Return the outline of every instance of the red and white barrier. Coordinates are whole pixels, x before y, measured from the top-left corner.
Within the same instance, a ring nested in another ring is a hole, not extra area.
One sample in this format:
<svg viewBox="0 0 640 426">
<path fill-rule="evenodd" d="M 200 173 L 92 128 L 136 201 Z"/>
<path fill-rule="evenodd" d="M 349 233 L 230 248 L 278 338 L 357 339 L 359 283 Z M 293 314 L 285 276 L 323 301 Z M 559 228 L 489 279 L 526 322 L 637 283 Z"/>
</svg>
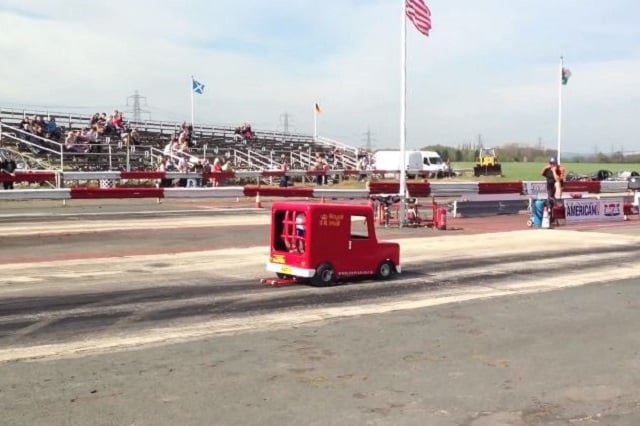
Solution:
<svg viewBox="0 0 640 426">
<path fill-rule="evenodd" d="M 365 199 L 374 194 L 398 194 L 400 183 L 391 181 L 370 181 L 365 189 L 336 189 L 331 187 L 295 186 L 284 188 L 266 185 L 172 188 L 143 187 L 139 188 L 122 187 L 106 188 L 79 187 L 52 189 L 36 189 L 0 191 L 0 200 L 33 200 L 37 199 L 62 200 L 85 199 L 168 198 L 216 198 L 265 197 L 288 197 L 330 199 Z M 15 172 L 15 176 L 0 173 L 0 182 L 9 181 L 37 183 L 41 182 L 88 181 L 114 181 L 123 179 L 146 180 L 173 179 L 202 179 L 207 180 L 213 177 L 221 181 L 227 178 L 263 178 L 283 176 L 283 171 L 249 171 L 210 173 L 206 174 L 150 171 L 138 171 L 70 172 L 58 173 L 51 171 Z M 500 197 L 510 199 L 526 196 L 536 196 L 541 193 L 546 194 L 546 183 L 541 181 L 487 182 L 459 182 L 447 180 L 423 181 L 408 180 L 407 185 L 408 195 L 415 198 L 436 197 L 459 197 L 480 198 L 493 195 L 493 199 Z M 565 193 L 598 194 L 618 194 L 627 193 L 628 181 L 570 181 L 565 183 Z M 307 176 L 324 175 L 324 171 L 299 171 L 289 171 L 289 176 Z M 358 171 L 331 171 L 330 174 L 362 174 Z"/>
</svg>

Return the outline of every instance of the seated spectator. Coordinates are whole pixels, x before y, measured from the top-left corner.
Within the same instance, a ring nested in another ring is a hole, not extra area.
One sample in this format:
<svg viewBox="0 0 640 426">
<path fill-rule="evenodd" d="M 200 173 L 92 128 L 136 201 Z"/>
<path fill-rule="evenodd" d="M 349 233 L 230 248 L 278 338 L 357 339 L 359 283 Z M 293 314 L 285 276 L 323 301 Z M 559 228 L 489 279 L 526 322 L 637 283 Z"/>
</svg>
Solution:
<svg viewBox="0 0 640 426">
<path fill-rule="evenodd" d="M 174 155 L 179 151 L 179 147 L 177 138 L 174 135 L 164 148 L 163 153 L 166 156 L 170 156 Z"/>
<path fill-rule="evenodd" d="M 247 123 L 245 123 L 243 128 L 242 135 L 245 140 L 249 140 L 253 139 L 255 135 L 252 130 L 251 125 Z"/>
<path fill-rule="evenodd" d="M 87 142 L 83 141 L 79 139 L 79 130 L 71 130 L 67 135 L 65 139 L 64 147 L 68 152 L 77 153 L 84 153 L 89 152 L 90 147 Z"/>
<path fill-rule="evenodd" d="M 61 128 L 57 125 L 55 117 L 51 117 L 51 118 L 47 124 L 47 128 L 48 138 L 57 142 L 58 141 L 60 140 L 62 136 L 62 132 Z"/>
<path fill-rule="evenodd" d="M 114 113 L 113 113 L 111 122 L 113 126 L 116 130 L 121 130 L 124 126 L 124 124 L 123 113 L 117 110 L 114 110 Z"/>
<path fill-rule="evenodd" d="M 37 136 L 44 138 L 46 137 L 46 133 L 48 128 L 47 123 L 45 123 L 42 117 L 43 116 L 37 116 L 31 125 L 33 133 Z"/>
<path fill-rule="evenodd" d="M 93 128 L 98 122 L 100 119 L 100 115 L 99 113 L 95 113 L 90 120 L 89 127 Z"/>
<path fill-rule="evenodd" d="M 141 141 L 141 137 L 139 132 L 138 132 L 137 128 L 133 128 L 129 134 L 129 141 L 128 145 L 134 146 L 139 145 Z"/>
<path fill-rule="evenodd" d="M 88 147 L 87 152 L 91 150 L 91 145 L 95 144 L 97 140 L 97 135 L 96 131 L 89 128 L 84 128 L 77 137 L 77 143 L 83 144 Z"/>
<path fill-rule="evenodd" d="M 247 123 L 243 123 L 243 125 L 235 128 L 233 137 L 234 141 L 243 141 L 245 144 L 249 140 L 254 139 L 255 135 L 251 128 L 251 125 Z"/>
</svg>

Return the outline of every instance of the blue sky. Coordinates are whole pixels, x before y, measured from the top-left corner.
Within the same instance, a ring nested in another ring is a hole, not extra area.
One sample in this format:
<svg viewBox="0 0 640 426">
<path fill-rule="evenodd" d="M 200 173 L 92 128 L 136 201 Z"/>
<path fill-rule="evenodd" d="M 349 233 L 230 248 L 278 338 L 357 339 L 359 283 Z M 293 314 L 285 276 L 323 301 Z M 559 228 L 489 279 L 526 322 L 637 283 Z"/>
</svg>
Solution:
<svg viewBox="0 0 640 426">
<path fill-rule="evenodd" d="M 364 133 L 370 128 L 376 147 L 398 147 L 400 91 L 400 0 L 326 0 L 322 2 L 298 0 L 192 1 L 146 1 L 112 2 L 0 0 L 0 58 L 0 106 L 7 107 L 31 105 L 58 111 L 106 111 L 125 108 L 126 98 L 138 90 L 146 99 L 152 119 L 187 120 L 190 116 L 190 75 L 207 85 L 204 94 L 196 97 L 196 122 L 236 125 L 247 121 L 264 130 L 283 129 L 282 115 L 289 112 L 292 131 L 313 132 L 313 103 L 318 102 L 324 110 L 319 118 L 319 134 L 354 145 L 364 145 Z M 428 39 L 408 24 L 408 88 L 407 143 L 410 149 L 437 143 L 452 146 L 475 142 L 480 134 L 485 145 L 515 143 L 557 146 L 559 58 L 561 54 L 573 75 L 563 94 L 563 151 L 591 153 L 595 151 L 640 150 L 640 125 L 635 108 L 640 102 L 640 1 L 542 0 L 535 2 L 520 0 L 429 0 L 434 27 Z"/>
</svg>

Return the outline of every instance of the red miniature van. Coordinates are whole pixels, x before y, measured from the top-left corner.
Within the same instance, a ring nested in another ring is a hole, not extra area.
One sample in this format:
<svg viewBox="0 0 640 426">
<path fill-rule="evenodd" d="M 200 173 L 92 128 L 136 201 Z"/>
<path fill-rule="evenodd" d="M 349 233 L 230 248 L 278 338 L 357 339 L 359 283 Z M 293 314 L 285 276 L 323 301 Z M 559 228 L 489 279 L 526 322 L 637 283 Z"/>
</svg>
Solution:
<svg viewBox="0 0 640 426">
<path fill-rule="evenodd" d="M 276 273 L 280 279 L 309 279 L 313 285 L 329 285 L 339 279 L 360 276 L 375 276 L 381 279 L 386 279 L 401 271 L 399 251 L 399 243 L 379 242 L 376 237 L 372 206 L 358 205 L 292 202 L 274 202 L 271 211 L 270 258 L 266 270 Z"/>
</svg>

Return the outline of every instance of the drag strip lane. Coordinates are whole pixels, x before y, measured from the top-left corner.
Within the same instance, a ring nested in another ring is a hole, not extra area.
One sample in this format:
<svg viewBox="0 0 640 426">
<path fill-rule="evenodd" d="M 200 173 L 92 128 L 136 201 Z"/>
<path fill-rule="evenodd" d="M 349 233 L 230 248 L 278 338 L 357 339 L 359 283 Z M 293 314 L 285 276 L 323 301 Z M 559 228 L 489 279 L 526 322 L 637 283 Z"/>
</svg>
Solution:
<svg viewBox="0 0 640 426">
<path fill-rule="evenodd" d="M 486 236 L 464 236 L 467 250 L 455 257 L 451 252 L 460 252 L 458 237 L 442 237 L 438 252 L 423 250 L 433 239 L 402 240 L 405 274 L 390 282 L 363 281 L 329 288 L 298 286 L 283 288 L 265 288 L 257 285 L 257 279 L 264 275 L 265 247 L 216 251 L 204 253 L 179 253 L 172 256 L 138 256 L 83 262 L 79 261 L 47 262 L 40 264 L 0 266 L 0 345 L 0 360 L 46 357 L 134 347 L 226 333 L 299 325 L 307 322 L 353 315 L 371 314 L 490 297 L 533 293 L 610 280 L 640 277 L 640 269 L 633 261 L 638 258 L 638 239 L 630 236 L 615 238 L 595 233 L 571 233 L 567 231 L 548 234 L 525 232 L 494 235 L 500 242 L 499 249 L 487 250 Z M 75 273 L 81 278 L 65 282 L 61 279 Z M 135 267 L 143 274 L 134 274 Z M 210 259 L 216 259 L 214 268 Z"/>
</svg>

